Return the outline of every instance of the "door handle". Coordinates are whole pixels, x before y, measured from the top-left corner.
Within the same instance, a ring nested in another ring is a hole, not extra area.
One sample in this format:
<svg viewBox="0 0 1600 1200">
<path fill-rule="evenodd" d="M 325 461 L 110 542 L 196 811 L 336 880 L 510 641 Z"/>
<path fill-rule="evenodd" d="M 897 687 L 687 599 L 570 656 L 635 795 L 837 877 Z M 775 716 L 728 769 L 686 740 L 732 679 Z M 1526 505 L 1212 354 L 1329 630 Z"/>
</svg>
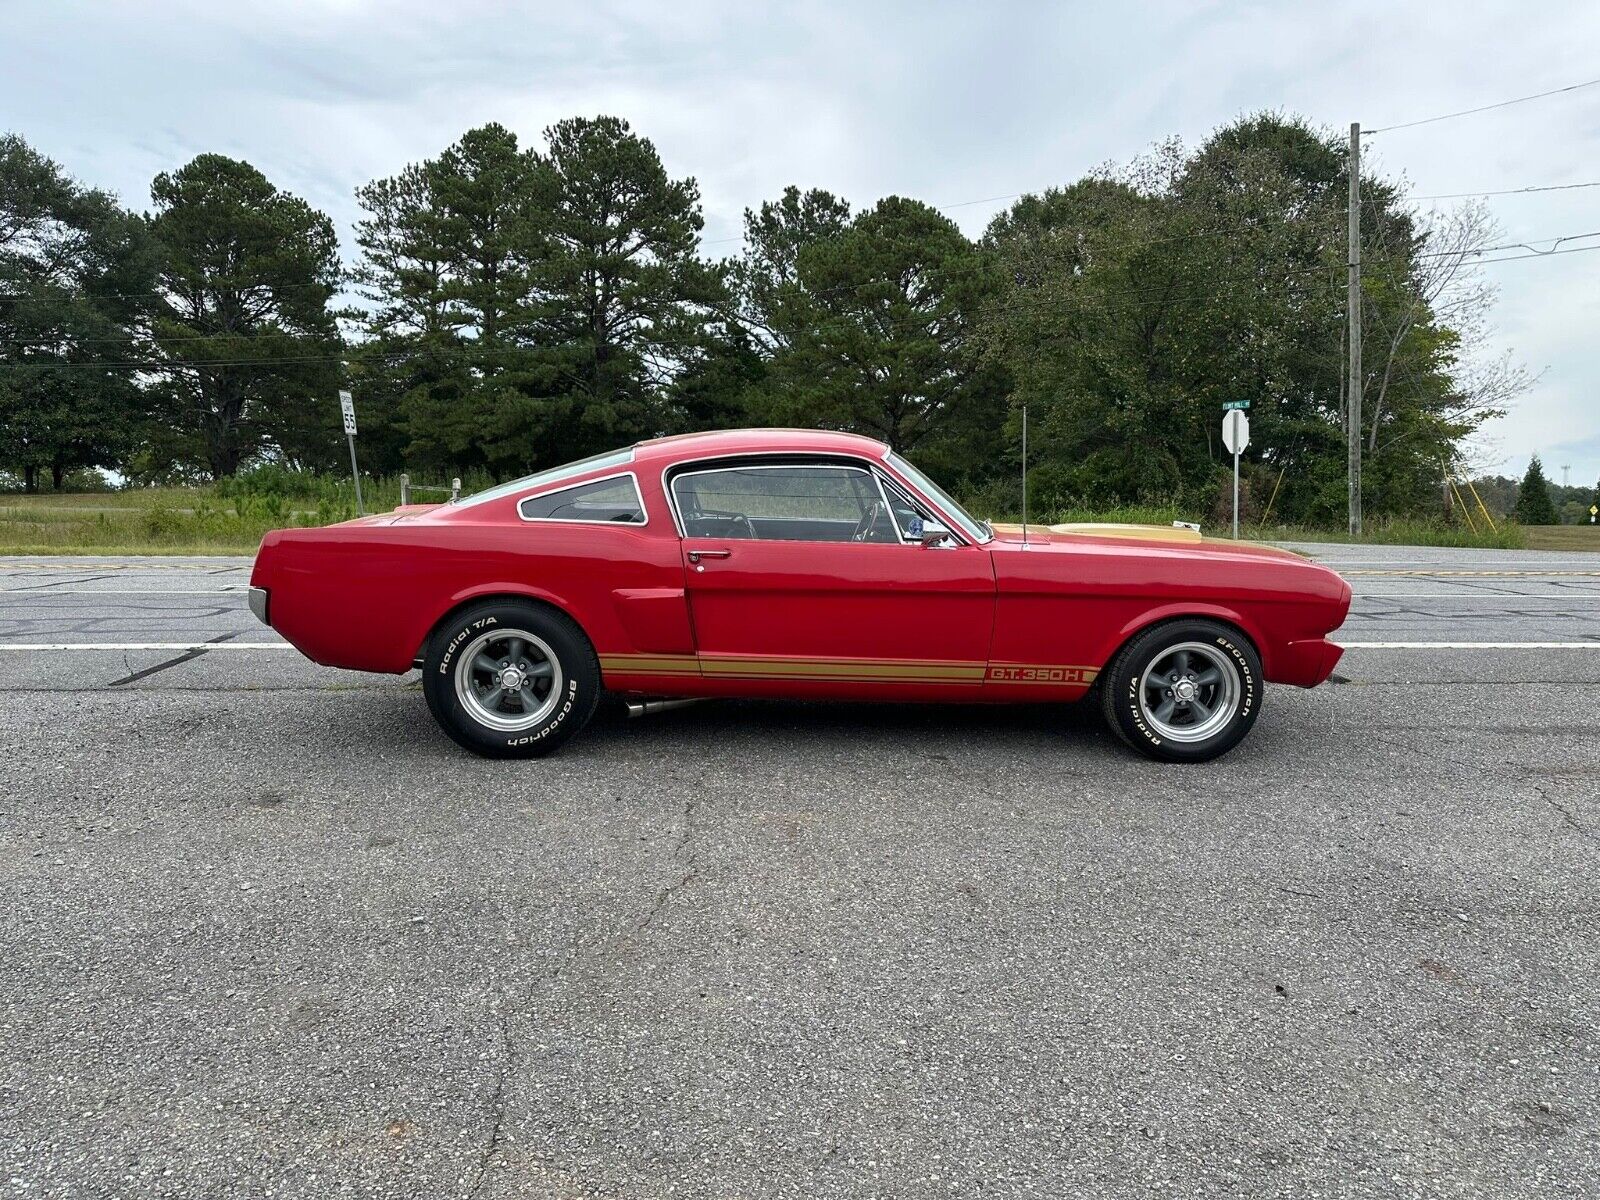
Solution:
<svg viewBox="0 0 1600 1200">
<path fill-rule="evenodd" d="M 698 563 L 704 558 L 729 558 L 732 552 L 727 549 L 701 549 L 688 551 L 687 556 L 691 563 Z"/>
</svg>

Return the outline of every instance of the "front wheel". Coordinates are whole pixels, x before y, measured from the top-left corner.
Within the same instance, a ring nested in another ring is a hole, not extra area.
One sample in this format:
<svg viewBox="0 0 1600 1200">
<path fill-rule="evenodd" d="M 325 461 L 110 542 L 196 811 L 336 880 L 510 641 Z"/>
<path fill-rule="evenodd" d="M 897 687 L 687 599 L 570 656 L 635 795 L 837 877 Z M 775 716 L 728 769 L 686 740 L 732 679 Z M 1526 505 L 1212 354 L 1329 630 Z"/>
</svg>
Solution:
<svg viewBox="0 0 1600 1200">
<path fill-rule="evenodd" d="M 464 748 L 487 757 L 531 757 L 551 752 L 588 723 L 600 696 L 600 672 L 595 652 L 580 628 L 562 613 L 533 604 L 511 601 L 489 601 L 463 610 L 433 633 L 424 657 L 423 690 L 431 712 L 447 734 Z"/>
<path fill-rule="evenodd" d="M 1196 762 L 1215 759 L 1243 740 L 1259 714 L 1262 686 L 1260 661 L 1254 647 L 1235 630 L 1212 620 L 1186 619 L 1161 624 L 1135 637 L 1119 652 L 1105 672 L 1100 696 L 1107 723 L 1129 744 L 1155 759 L 1177 762 Z"/>
</svg>

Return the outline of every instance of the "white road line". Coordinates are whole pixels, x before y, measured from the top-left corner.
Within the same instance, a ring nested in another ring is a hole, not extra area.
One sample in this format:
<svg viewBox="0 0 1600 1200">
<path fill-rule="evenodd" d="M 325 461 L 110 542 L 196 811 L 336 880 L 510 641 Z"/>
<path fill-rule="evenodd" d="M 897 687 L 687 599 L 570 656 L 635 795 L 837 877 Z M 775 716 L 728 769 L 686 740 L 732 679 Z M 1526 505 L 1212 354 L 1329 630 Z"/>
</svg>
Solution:
<svg viewBox="0 0 1600 1200">
<path fill-rule="evenodd" d="M 1534 595 L 1514 593 L 1473 593 L 1455 592 L 1433 593 L 1357 593 L 1352 596 L 1356 600 L 1443 599 L 1471 601 L 1490 601 L 1517 602 L 1529 600 L 1542 600 L 1567 602 L 1589 600 L 1600 601 L 1600 591 L 1577 591 L 1565 594 L 1544 594 Z"/>
<path fill-rule="evenodd" d="M 1529 642 L 1339 642 L 1344 649 L 1385 649 L 1408 650 L 1453 649 L 1505 649 L 1518 650 L 1541 649 L 1575 649 L 1600 650 L 1600 641 L 1568 642 Z"/>
<path fill-rule="evenodd" d="M 141 596 L 170 595 L 239 595 L 245 590 L 242 584 L 220 588 L 204 589 L 104 589 L 57 587 L 0 588 L 0 594 L 24 594 L 42 597 L 68 595 Z"/>
<path fill-rule="evenodd" d="M 127 651 L 132 650 L 161 651 L 186 651 L 198 649 L 215 650 L 288 650 L 293 648 L 288 642 L 153 642 L 131 643 L 0 643 L 0 652 L 9 651 Z"/>
</svg>

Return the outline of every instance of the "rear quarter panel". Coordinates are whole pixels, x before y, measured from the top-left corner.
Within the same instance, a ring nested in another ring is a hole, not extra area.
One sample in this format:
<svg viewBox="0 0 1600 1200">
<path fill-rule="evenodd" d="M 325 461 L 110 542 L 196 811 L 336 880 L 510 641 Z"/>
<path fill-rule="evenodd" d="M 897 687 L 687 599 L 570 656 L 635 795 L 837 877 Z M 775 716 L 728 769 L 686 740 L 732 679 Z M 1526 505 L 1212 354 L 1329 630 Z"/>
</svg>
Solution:
<svg viewBox="0 0 1600 1200">
<path fill-rule="evenodd" d="M 693 652 L 682 589 L 682 566 L 675 537 L 662 537 L 656 528 L 601 524 L 527 523 L 511 514 L 509 521 L 497 513 L 451 515 L 453 519 L 276 531 L 264 541 L 251 582 L 269 589 L 271 625 L 310 658 L 323 665 L 398 674 L 410 668 L 432 629 L 447 612 L 477 597 L 520 596 L 552 603 L 577 620 L 600 651 Z"/>
</svg>

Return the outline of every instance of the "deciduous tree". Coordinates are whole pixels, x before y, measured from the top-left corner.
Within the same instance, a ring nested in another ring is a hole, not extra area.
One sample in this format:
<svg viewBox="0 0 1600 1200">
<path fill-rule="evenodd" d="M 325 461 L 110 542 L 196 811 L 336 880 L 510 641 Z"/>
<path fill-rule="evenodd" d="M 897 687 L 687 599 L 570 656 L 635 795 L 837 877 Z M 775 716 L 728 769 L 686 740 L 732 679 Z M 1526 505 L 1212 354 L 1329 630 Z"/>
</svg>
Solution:
<svg viewBox="0 0 1600 1200">
<path fill-rule="evenodd" d="M 144 399 L 132 369 L 144 351 L 141 334 L 154 268 L 152 247 L 143 222 L 122 210 L 109 195 L 77 185 L 55 164 L 12 135 L 0 137 L 0 465 L 20 473 L 29 492 L 36 489 L 41 472 L 47 472 L 58 490 L 67 472 L 84 467 L 120 467 L 132 450 L 139 432 Z"/>
</svg>

